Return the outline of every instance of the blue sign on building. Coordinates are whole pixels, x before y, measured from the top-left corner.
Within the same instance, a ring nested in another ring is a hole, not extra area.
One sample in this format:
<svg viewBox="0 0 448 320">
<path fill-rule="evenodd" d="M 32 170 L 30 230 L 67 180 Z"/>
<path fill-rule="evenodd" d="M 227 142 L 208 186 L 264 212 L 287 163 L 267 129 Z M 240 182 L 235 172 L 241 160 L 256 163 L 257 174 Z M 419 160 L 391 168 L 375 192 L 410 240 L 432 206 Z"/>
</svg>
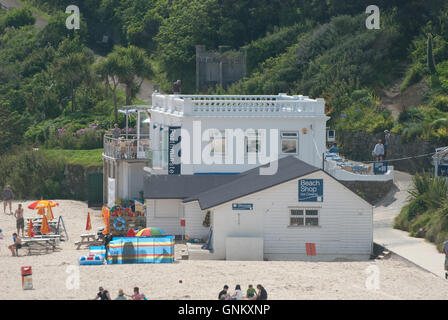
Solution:
<svg viewBox="0 0 448 320">
<path fill-rule="evenodd" d="M 181 153 L 180 146 L 181 148 L 181 143 L 180 127 L 169 127 L 168 133 L 169 137 L 168 148 L 168 174 L 181 174 Z"/>
<path fill-rule="evenodd" d="M 253 210 L 253 204 L 251 203 L 233 203 L 232 206 L 232 210 Z"/>
<path fill-rule="evenodd" d="M 380 174 L 386 174 L 388 169 L 388 162 L 386 161 L 378 161 L 373 163 L 373 170 L 375 175 Z"/>
<path fill-rule="evenodd" d="M 298 184 L 299 202 L 323 202 L 323 179 L 299 179 Z"/>
</svg>

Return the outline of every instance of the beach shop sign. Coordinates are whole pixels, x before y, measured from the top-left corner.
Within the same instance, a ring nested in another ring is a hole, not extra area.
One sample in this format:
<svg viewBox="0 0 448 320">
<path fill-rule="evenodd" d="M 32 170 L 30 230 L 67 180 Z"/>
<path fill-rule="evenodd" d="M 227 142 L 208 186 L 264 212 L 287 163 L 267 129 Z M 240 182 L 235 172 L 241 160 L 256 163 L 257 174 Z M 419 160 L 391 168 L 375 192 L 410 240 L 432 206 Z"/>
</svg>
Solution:
<svg viewBox="0 0 448 320">
<path fill-rule="evenodd" d="M 323 202 L 323 179 L 300 179 L 298 182 L 298 198 L 299 202 Z"/>
</svg>

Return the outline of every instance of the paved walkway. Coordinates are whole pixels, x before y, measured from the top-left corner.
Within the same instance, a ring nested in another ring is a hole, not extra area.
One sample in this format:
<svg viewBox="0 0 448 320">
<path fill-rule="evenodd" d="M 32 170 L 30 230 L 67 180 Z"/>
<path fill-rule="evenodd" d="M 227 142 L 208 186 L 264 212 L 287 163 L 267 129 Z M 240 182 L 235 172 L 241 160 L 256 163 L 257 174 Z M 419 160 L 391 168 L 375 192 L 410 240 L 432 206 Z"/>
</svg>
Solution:
<svg viewBox="0 0 448 320">
<path fill-rule="evenodd" d="M 437 251 L 435 245 L 428 242 L 423 239 L 410 237 L 407 232 L 397 230 L 392 228 L 394 217 L 400 213 L 402 206 L 406 204 L 406 200 L 408 195 L 407 191 L 412 185 L 412 176 L 406 173 L 395 171 L 395 182 L 396 188 L 391 192 L 379 203 L 374 208 L 374 241 L 425 269 L 439 276 L 444 278 L 445 274 L 443 267 L 445 256 Z"/>
<path fill-rule="evenodd" d="M 10 8 L 19 8 L 22 6 L 15 0 L 0 0 L 0 4 L 9 9 Z M 35 26 L 37 28 L 42 28 L 46 26 L 48 22 L 36 14 L 34 12 L 33 15 L 36 19 Z"/>
</svg>

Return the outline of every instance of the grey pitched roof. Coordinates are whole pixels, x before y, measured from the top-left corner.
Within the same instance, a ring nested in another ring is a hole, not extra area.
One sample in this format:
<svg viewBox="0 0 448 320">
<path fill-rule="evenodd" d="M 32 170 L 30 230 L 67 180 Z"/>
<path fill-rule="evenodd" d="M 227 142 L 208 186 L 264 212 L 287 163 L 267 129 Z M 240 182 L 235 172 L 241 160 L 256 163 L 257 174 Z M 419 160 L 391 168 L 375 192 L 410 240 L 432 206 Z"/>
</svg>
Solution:
<svg viewBox="0 0 448 320">
<path fill-rule="evenodd" d="M 150 199 L 184 199 L 183 202 L 198 201 L 202 210 L 248 195 L 314 172 L 321 170 L 304 162 L 293 156 L 289 156 L 278 160 L 278 169 L 275 175 L 260 175 L 258 167 L 236 175 L 211 174 L 209 175 L 155 175 L 145 176 L 144 181 L 144 197 Z"/>
<path fill-rule="evenodd" d="M 150 175 L 144 177 L 144 197 L 150 199 L 183 199 L 202 192 L 233 180 L 236 179 L 236 175 Z"/>
<path fill-rule="evenodd" d="M 278 169 L 275 175 L 260 175 L 258 167 L 234 176 L 229 182 L 222 184 L 210 189 L 206 189 L 202 192 L 190 196 L 184 199 L 183 202 L 198 201 L 201 209 L 204 210 L 235 199 L 263 190 L 299 177 L 321 170 L 300 160 L 293 156 L 289 156 L 278 160 Z"/>
</svg>

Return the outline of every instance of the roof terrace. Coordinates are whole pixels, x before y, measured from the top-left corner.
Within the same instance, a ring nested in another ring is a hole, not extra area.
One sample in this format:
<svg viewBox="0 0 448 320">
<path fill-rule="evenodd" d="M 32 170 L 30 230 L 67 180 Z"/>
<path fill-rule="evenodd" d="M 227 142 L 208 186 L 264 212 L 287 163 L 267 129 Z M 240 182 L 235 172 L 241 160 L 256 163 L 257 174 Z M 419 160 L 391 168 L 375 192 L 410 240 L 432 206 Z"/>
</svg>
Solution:
<svg viewBox="0 0 448 320">
<path fill-rule="evenodd" d="M 152 110 L 177 116 L 200 117 L 243 117 L 248 116 L 271 117 L 324 117 L 326 113 L 324 112 L 325 102 L 323 98 L 311 99 L 306 96 L 289 96 L 283 93 L 276 95 L 186 95 L 178 94 L 166 95 L 158 93 L 153 93 L 152 98 Z"/>
</svg>

